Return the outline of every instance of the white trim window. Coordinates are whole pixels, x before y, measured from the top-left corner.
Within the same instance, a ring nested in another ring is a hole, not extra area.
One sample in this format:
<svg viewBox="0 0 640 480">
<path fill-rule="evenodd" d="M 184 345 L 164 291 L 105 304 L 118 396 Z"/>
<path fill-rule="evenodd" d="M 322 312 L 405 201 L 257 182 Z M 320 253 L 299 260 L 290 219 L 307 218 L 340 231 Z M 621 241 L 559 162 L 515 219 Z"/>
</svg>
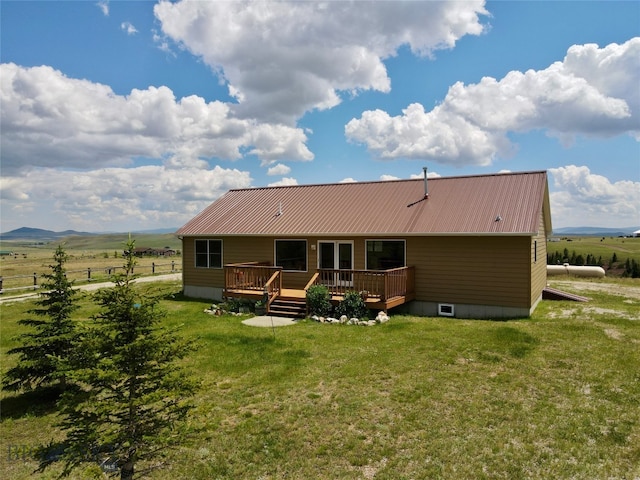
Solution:
<svg viewBox="0 0 640 480">
<path fill-rule="evenodd" d="M 284 271 L 301 271 L 306 272 L 307 270 L 308 257 L 307 252 L 307 240 L 288 240 L 275 240 L 275 259 L 274 264 L 277 266 L 282 267 Z"/>
<path fill-rule="evenodd" d="M 222 240 L 216 239 L 208 239 L 204 240 L 200 239 L 195 239 L 195 268 L 222 268 Z"/>
<path fill-rule="evenodd" d="M 384 270 L 403 267 L 406 267 L 406 244 L 405 240 L 394 240 L 373 239 L 366 241 L 366 270 Z"/>
</svg>

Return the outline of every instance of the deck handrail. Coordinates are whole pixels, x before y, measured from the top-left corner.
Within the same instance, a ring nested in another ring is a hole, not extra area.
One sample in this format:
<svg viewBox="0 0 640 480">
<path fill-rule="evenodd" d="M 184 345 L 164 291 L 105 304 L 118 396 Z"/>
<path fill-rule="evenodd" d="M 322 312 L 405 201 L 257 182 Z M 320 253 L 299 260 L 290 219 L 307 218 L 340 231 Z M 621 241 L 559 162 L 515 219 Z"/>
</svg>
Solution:
<svg viewBox="0 0 640 480">
<path fill-rule="evenodd" d="M 311 278 L 304 288 L 304 291 L 307 292 L 310 287 L 315 284 L 318 277 L 319 277 L 319 273 L 317 271 Z"/>
<path fill-rule="evenodd" d="M 328 287 L 332 295 L 343 295 L 348 291 L 367 292 L 367 298 L 373 297 L 385 301 L 392 298 L 414 293 L 415 283 L 415 267 L 409 266 L 385 270 L 353 270 L 331 269 L 319 269 L 314 282 Z"/>
<path fill-rule="evenodd" d="M 282 290 L 282 269 L 277 269 L 271 276 L 267 282 L 264 287 L 264 293 L 266 297 L 267 301 L 267 312 L 273 301 L 278 297 L 278 296 Z"/>
<path fill-rule="evenodd" d="M 282 267 L 266 265 L 261 262 L 252 262 L 250 263 L 227 264 L 224 266 L 225 286 L 225 290 L 250 290 L 258 292 L 263 292 L 266 284 L 271 278 L 276 271 L 281 271 Z"/>
</svg>

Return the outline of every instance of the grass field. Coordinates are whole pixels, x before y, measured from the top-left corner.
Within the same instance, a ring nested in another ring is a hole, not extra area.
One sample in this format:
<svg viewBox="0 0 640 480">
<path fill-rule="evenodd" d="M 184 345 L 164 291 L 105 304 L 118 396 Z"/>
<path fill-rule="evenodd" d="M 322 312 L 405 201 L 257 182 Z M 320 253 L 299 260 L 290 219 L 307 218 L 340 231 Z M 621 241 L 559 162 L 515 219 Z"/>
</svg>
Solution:
<svg viewBox="0 0 640 480">
<path fill-rule="evenodd" d="M 590 303 L 541 302 L 531 319 L 501 322 L 393 316 L 389 323 L 371 328 L 306 322 L 273 330 L 245 326 L 237 316 L 212 317 L 202 312 L 209 303 L 181 298 L 179 283 L 160 283 L 145 287 L 162 296 L 167 325 L 180 326 L 181 335 L 199 342 L 200 348 L 184 362 L 188 370 L 201 381 L 202 388 L 195 398 L 195 408 L 186 428 L 189 436 L 179 448 L 165 452 L 169 464 L 148 477 L 155 479 L 553 479 L 636 479 L 640 477 L 640 284 L 636 279 L 617 280 L 607 293 L 599 290 L 608 283 L 588 282 Z M 36 462 L 20 453 L 57 437 L 55 409 L 46 398 L 2 395 L 0 478 L 56 478 L 59 469 L 32 476 Z M 16 322 L 30 306 L 27 302 L 3 305 L 0 338 L 3 372 L 15 361 L 6 355 L 20 329 Z M 87 295 L 77 316 L 80 322 L 96 311 Z M 97 466 L 74 472 L 76 479 L 101 478 Z"/>
<path fill-rule="evenodd" d="M 112 272 L 123 265 L 122 252 L 128 238 L 127 234 L 67 237 L 63 241 L 40 245 L 31 244 L 23 242 L 2 242 L 0 250 L 11 251 L 16 255 L 0 257 L 0 275 L 3 279 L 4 290 L 32 286 L 34 273 L 39 277 L 44 273 L 49 273 L 49 266 L 52 262 L 53 253 L 59 244 L 63 244 L 69 258 L 66 267 L 69 279 L 81 283 L 90 280 L 96 282 L 107 281 Z M 153 272 L 152 263 L 156 266 L 155 273 L 169 273 L 172 269 L 181 270 L 181 255 L 169 257 L 143 257 L 138 259 L 138 273 L 147 275 Z M 167 247 L 180 252 L 182 243 L 174 234 L 144 234 L 132 237 L 138 247 L 162 248 Z M 91 269 L 90 275 L 87 269 Z"/>
<path fill-rule="evenodd" d="M 574 236 L 576 237 L 563 237 L 555 241 L 549 241 L 547 244 L 547 253 L 551 254 L 554 252 L 564 253 L 565 248 L 571 256 L 573 252 L 585 258 L 590 254 L 596 258 L 600 257 L 607 266 L 615 252 L 619 264 L 624 264 L 627 258 L 640 262 L 640 238 L 600 237 Z"/>
</svg>

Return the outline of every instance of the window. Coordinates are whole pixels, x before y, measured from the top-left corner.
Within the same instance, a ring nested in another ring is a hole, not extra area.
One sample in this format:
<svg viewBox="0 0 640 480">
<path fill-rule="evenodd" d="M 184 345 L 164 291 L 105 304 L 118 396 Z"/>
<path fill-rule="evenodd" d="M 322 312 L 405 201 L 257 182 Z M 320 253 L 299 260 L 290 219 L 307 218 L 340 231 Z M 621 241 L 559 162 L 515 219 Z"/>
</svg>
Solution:
<svg viewBox="0 0 640 480">
<path fill-rule="evenodd" d="M 203 268 L 222 268 L 222 240 L 195 240 L 195 266 Z"/>
<path fill-rule="evenodd" d="M 283 268 L 283 270 L 296 271 L 307 271 L 307 244 L 306 240 L 275 240 L 275 265 Z"/>
<path fill-rule="evenodd" d="M 405 259 L 405 240 L 367 240 L 367 253 L 366 266 L 368 270 L 383 270 L 402 267 L 406 266 Z"/>
</svg>

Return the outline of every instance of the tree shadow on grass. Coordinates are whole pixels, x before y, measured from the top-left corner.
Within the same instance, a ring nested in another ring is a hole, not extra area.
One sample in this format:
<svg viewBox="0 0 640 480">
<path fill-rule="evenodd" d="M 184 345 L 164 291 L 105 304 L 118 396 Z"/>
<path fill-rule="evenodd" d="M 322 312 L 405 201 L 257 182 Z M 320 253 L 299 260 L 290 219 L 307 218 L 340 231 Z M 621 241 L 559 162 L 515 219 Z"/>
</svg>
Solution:
<svg viewBox="0 0 640 480">
<path fill-rule="evenodd" d="M 35 390 L 4 397 L 0 401 L 0 421 L 8 418 L 17 419 L 27 416 L 43 416 L 56 411 L 56 404 L 62 392 L 60 388 L 56 386 L 38 388 Z"/>
</svg>

